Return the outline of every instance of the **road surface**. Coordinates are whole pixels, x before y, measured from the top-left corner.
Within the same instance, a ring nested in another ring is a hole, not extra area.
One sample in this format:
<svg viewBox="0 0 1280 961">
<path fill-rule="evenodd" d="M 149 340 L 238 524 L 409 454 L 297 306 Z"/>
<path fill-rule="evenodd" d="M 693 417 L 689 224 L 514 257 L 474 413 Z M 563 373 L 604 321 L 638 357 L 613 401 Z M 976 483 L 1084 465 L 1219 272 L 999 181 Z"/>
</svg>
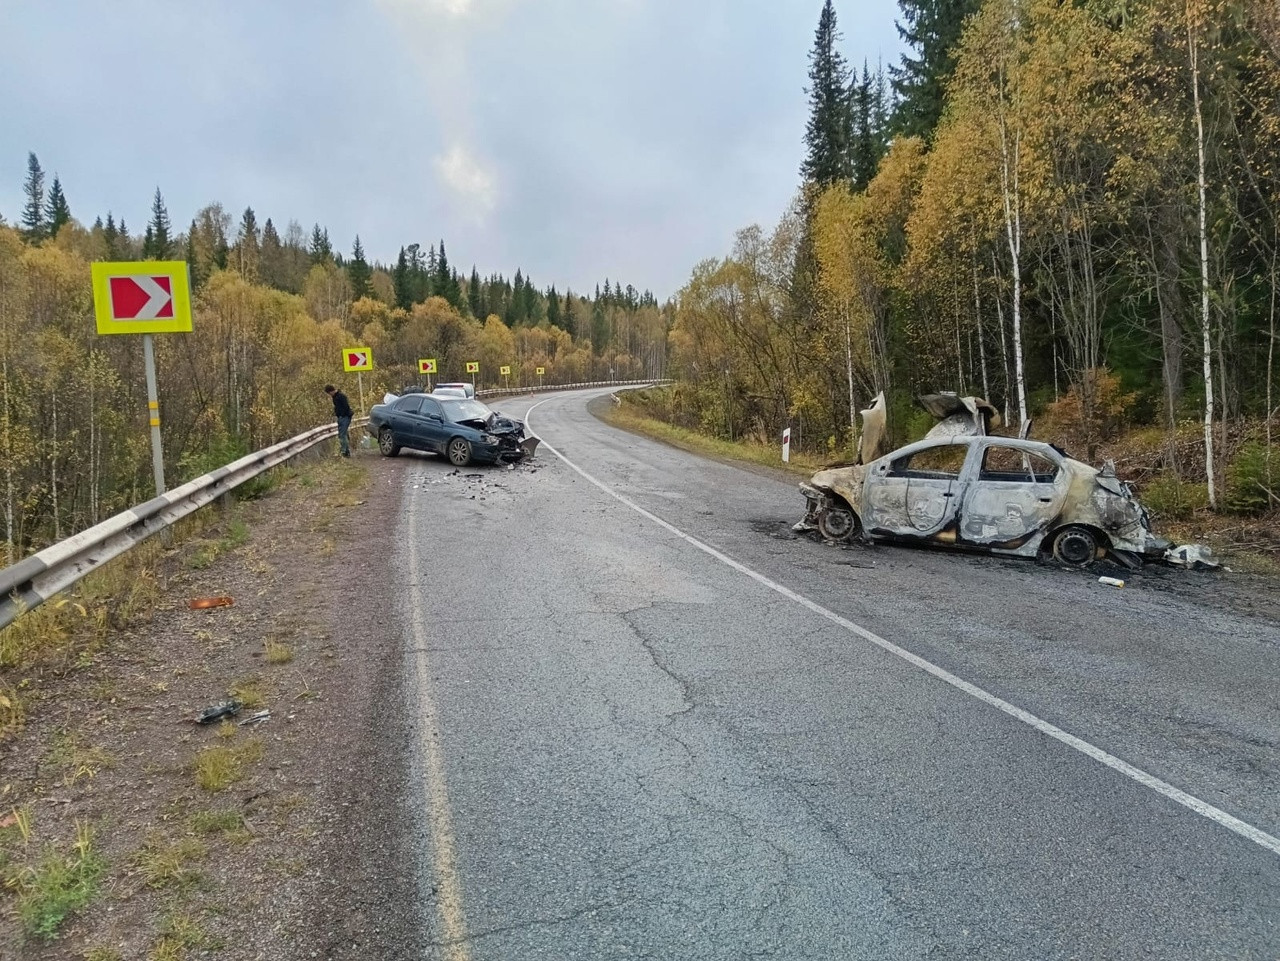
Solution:
<svg viewBox="0 0 1280 961">
<path fill-rule="evenodd" d="M 378 464 L 378 482 L 400 485 L 402 512 L 388 587 L 405 640 L 406 712 L 414 719 L 412 805 L 421 822 L 421 883 L 427 931 L 421 957 L 445 959 L 1032 958 L 1280 958 L 1280 625 L 1274 592 L 1243 590 L 1218 576 L 1152 572 L 1119 591 L 1089 575 L 1026 563 L 883 547 L 834 548 L 789 533 L 804 506 L 793 482 L 699 458 L 606 426 L 586 410 L 596 391 L 501 402 L 545 440 L 536 460 L 514 469 L 455 470 L 440 458 L 408 454 Z"/>
</svg>

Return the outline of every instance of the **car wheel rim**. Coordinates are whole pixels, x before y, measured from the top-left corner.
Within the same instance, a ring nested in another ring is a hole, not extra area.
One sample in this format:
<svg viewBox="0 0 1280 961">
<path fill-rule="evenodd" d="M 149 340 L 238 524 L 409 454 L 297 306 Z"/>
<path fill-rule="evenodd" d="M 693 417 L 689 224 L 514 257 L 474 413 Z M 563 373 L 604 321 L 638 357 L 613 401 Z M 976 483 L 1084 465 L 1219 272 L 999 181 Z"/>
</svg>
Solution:
<svg viewBox="0 0 1280 961">
<path fill-rule="evenodd" d="M 460 466 L 465 465 L 469 458 L 469 452 L 466 443 L 462 441 L 453 441 L 449 447 L 449 458 L 455 465 Z"/>
<path fill-rule="evenodd" d="M 390 431 L 384 429 L 379 435 L 379 445 L 380 451 L 384 454 L 389 454 L 392 447 L 392 436 Z"/>
<path fill-rule="evenodd" d="M 819 525 L 823 536 L 833 540 L 842 540 L 847 538 L 853 533 L 855 526 L 854 515 L 850 511 L 840 508 L 828 509 L 822 516 Z"/>
<path fill-rule="evenodd" d="M 1073 566 L 1084 566 L 1094 560 L 1096 555 L 1096 543 L 1093 537 L 1085 531 L 1068 531 L 1059 536 L 1055 544 L 1055 554 L 1060 561 Z"/>
</svg>

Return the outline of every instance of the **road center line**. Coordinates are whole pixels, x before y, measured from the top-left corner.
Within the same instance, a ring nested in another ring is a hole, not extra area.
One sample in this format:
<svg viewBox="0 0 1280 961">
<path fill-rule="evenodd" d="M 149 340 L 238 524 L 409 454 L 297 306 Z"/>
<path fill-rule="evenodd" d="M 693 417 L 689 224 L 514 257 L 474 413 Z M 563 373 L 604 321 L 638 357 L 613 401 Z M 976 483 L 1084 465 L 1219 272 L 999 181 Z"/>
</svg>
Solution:
<svg viewBox="0 0 1280 961">
<path fill-rule="evenodd" d="M 751 578 L 771 590 L 940 680 L 1100 763 L 1188 809 L 1213 821 L 1275 854 L 1280 855 L 1280 839 L 1134 766 L 1098 747 L 918 656 L 737 561 L 652 513 L 585 471 L 542 438 L 541 447 L 548 450 L 586 480 L 613 498 L 674 535 L 729 567 Z M 524 418 L 528 427 L 533 411 L 549 399 L 531 405 Z"/>
<path fill-rule="evenodd" d="M 433 865 L 438 891 L 437 905 L 444 932 L 443 941 L 449 961 L 470 961 L 467 928 L 463 909 L 460 877 L 445 770 L 443 741 L 437 720 L 440 713 L 432 695 L 432 687 L 426 652 L 430 647 L 427 636 L 425 615 L 418 578 L 420 569 L 419 540 L 416 531 L 416 500 L 412 500 L 409 512 L 409 535 L 410 615 L 413 646 L 414 679 L 420 713 L 417 724 L 428 806 L 428 816 Z"/>
</svg>

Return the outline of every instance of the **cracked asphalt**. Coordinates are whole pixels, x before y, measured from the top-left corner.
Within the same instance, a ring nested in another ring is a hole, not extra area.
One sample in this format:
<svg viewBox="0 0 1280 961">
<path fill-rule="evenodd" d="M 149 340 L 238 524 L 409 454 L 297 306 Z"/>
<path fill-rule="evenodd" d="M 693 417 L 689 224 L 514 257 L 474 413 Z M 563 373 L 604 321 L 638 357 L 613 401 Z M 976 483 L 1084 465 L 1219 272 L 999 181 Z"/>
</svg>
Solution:
<svg viewBox="0 0 1280 961">
<path fill-rule="evenodd" d="M 427 924 L 418 956 L 431 959 L 1055 958 L 1280 958 L 1280 856 L 930 675 L 726 564 L 600 490 L 545 448 L 527 465 L 456 472 L 441 459 L 409 453 L 377 464 L 375 482 L 399 487 L 401 514 L 386 583 L 405 642 L 406 713 L 415 727 L 420 886 Z M 1270 583 L 1220 576 L 1148 571 L 1119 592 L 1089 576 L 1026 563 L 889 548 L 832 548 L 789 533 L 804 505 L 792 481 L 696 457 L 606 426 L 586 410 L 594 392 L 515 399 L 494 406 L 530 420 L 533 432 L 608 488 L 751 570 L 1272 836 L 1280 832 L 1280 605 Z"/>
</svg>

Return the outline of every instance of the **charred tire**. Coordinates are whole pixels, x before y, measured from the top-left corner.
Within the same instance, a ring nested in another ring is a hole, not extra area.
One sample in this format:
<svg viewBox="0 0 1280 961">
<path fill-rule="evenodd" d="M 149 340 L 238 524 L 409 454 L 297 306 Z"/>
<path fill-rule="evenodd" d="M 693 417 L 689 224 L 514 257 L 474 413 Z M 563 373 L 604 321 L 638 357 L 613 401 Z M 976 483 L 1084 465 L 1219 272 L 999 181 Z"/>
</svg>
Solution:
<svg viewBox="0 0 1280 961">
<path fill-rule="evenodd" d="M 861 531 L 861 523 L 856 513 L 846 506 L 839 504 L 834 504 L 819 514 L 817 521 L 819 531 L 824 538 L 832 541 L 845 542 L 855 539 Z"/>
<path fill-rule="evenodd" d="M 401 447 L 395 443 L 393 433 L 389 427 L 383 427 L 378 434 L 378 446 L 381 454 L 390 457 L 394 457 L 399 454 Z"/>
<path fill-rule="evenodd" d="M 467 466 L 471 462 L 472 454 L 472 446 L 465 438 L 455 437 L 447 444 L 447 457 L 454 466 L 459 467 Z"/>
<path fill-rule="evenodd" d="M 1058 532 L 1054 538 L 1052 548 L 1054 558 L 1064 565 L 1081 568 L 1087 567 L 1097 559 L 1099 544 L 1098 536 L 1087 528 L 1079 526 L 1070 526 Z"/>
</svg>

